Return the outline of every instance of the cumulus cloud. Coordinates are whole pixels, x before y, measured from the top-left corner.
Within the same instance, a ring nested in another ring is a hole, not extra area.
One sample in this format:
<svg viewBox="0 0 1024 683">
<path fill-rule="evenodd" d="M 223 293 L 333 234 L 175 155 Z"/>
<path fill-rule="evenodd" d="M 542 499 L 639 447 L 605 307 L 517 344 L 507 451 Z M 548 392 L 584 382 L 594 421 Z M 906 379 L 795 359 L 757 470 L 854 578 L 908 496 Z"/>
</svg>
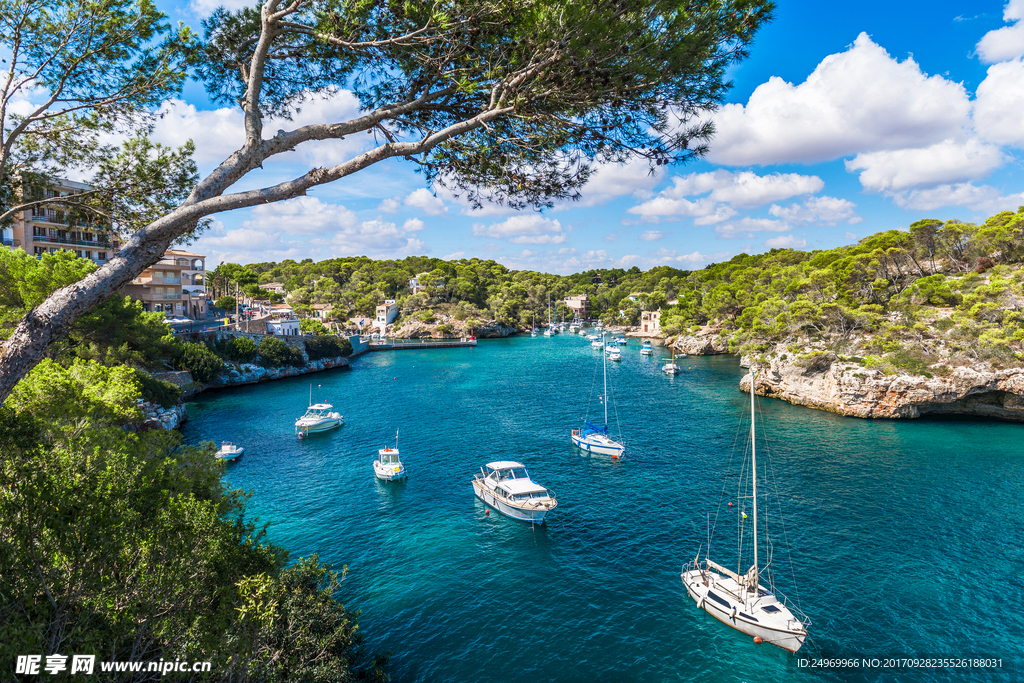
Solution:
<svg viewBox="0 0 1024 683">
<path fill-rule="evenodd" d="M 623 164 L 598 164 L 589 180 L 582 190 L 580 200 L 576 202 L 566 202 L 556 206 L 556 211 L 578 206 L 588 207 L 606 203 L 622 196 L 647 196 L 661 179 L 657 173 L 652 174 L 648 165 L 644 160 L 633 159 Z"/>
<path fill-rule="evenodd" d="M 697 225 L 709 225 L 728 220 L 738 214 L 735 208 L 754 208 L 771 202 L 820 191 L 825 186 L 820 177 L 790 173 L 786 174 L 777 173 L 762 175 L 747 171 L 735 172 L 720 169 L 711 172 L 691 174 L 673 177 L 673 184 L 650 199 L 629 209 L 629 213 L 639 215 L 652 223 L 663 217 L 692 217 Z"/>
<path fill-rule="evenodd" d="M 456 260 L 460 259 L 464 257 L 466 252 L 462 251 L 458 251 L 444 256 L 443 255 L 442 260 Z"/>
<path fill-rule="evenodd" d="M 790 223 L 798 224 L 805 223 L 818 223 L 828 225 L 833 225 L 839 222 L 854 224 L 863 220 L 855 211 L 856 205 L 849 200 L 827 196 L 820 197 L 810 197 L 801 204 L 795 203 L 785 207 L 774 204 L 769 208 L 769 214 Z"/>
<path fill-rule="evenodd" d="M 608 243 L 618 241 L 619 237 L 614 234 L 608 234 L 603 237 L 603 242 Z"/>
<path fill-rule="evenodd" d="M 744 217 L 744 218 L 717 226 L 714 231 L 725 238 L 740 238 L 744 237 L 751 238 L 758 232 L 784 232 L 791 229 L 790 223 L 783 221 L 761 218 Z"/>
<path fill-rule="evenodd" d="M 770 249 L 775 248 L 786 248 L 797 249 L 806 247 L 808 243 L 806 240 L 796 238 L 790 235 L 766 239 L 763 243 L 765 247 Z"/>
<path fill-rule="evenodd" d="M 990 66 L 986 77 L 977 87 L 974 108 L 974 124 L 979 135 L 990 142 L 1024 148 L 1024 125 L 1022 125 L 1022 112 L 1024 112 L 1024 59 L 1018 59 Z M 1020 42 L 1024 46 L 1024 35 Z M 1023 21 L 1017 25 L 1024 25 Z"/>
<path fill-rule="evenodd" d="M 201 17 L 206 17 L 213 13 L 218 7 L 223 7 L 230 11 L 234 11 L 248 7 L 252 4 L 249 0 L 191 0 L 189 4 L 190 9 L 196 14 Z"/>
<path fill-rule="evenodd" d="M 736 103 L 723 106 L 713 117 L 718 133 L 712 142 L 708 160 L 718 164 L 735 165 L 818 162 L 870 151 L 922 147 L 952 137 L 969 122 L 970 103 L 964 86 L 937 76 L 927 76 L 911 57 L 899 63 L 864 33 L 860 34 L 847 52 L 826 56 L 802 84 L 794 85 L 774 76 L 754 90 L 746 105 Z"/>
<path fill-rule="evenodd" d="M 1010 0 L 1005 7 L 1003 17 L 1010 25 L 986 33 L 976 46 L 977 53 L 982 62 L 990 64 L 1010 60 L 1024 55 L 1024 9 L 1024 0 Z"/>
<path fill-rule="evenodd" d="M 396 213 L 401 207 L 401 203 L 398 197 L 383 199 L 376 209 L 385 213 Z"/>
<path fill-rule="evenodd" d="M 962 140 L 949 139 L 924 148 L 873 152 L 859 155 L 845 164 L 848 171 L 861 171 L 859 177 L 861 184 L 866 190 L 876 192 L 891 192 L 915 187 L 967 181 L 985 177 L 1004 162 L 1005 157 L 998 147 L 973 139 Z"/>
<path fill-rule="evenodd" d="M 238 228 L 226 229 L 220 223 L 218 229 L 209 231 L 198 240 L 196 247 L 234 261 L 245 262 L 302 258 L 314 253 L 320 258 L 358 254 L 372 254 L 378 256 L 405 255 L 409 253 L 424 253 L 430 249 L 413 234 L 425 228 L 421 220 L 411 219 L 400 225 L 380 219 L 364 220 L 342 205 L 324 203 L 315 197 L 305 196 L 282 202 L 259 206 L 251 210 L 249 216 Z"/>
<path fill-rule="evenodd" d="M 996 188 L 985 185 L 977 186 L 971 183 L 941 185 L 933 188 L 901 192 L 894 195 L 894 201 L 900 208 L 926 211 L 948 206 L 965 208 L 992 213 L 1004 210 L 1012 210 L 1024 203 L 1024 192 L 1005 196 Z"/>
<path fill-rule="evenodd" d="M 643 241 L 655 241 L 663 239 L 666 235 L 666 233 L 662 231 L 652 230 L 648 230 L 639 235 L 639 239 Z"/>
<path fill-rule="evenodd" d="M 551 245 L 563 243 L 567 238 L 559 221 L 536 214 L 514 216 L 502 222 L 485 225 L 480 223 L 474 224 L 472 229 L 474 235 L 506 240 L 515 244 Z"/>
<path fill-rule="evenodd" d="M 427 188 L 420 188 L 407 195 L 403 201 L 406 206 L 416 208 L 431 216 L 437 216 L 447 212 L 447 208 L 442 200 L 435 196 Z"/>
</svg>

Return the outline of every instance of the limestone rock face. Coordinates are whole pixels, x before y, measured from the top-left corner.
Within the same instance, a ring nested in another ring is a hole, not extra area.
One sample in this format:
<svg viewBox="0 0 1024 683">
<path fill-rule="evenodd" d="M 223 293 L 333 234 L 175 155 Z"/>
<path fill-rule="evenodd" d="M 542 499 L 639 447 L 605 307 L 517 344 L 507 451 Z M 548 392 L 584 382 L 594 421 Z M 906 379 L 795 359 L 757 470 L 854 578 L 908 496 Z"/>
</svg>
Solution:
<svg viewBox="0 0 1024 683">
<path fill-rule="evenodd" d="M 515 327 L 509 326 L 493 321 L 488 321 L 470 326 L 464 321 L 460 321 L 450 316 L 439 316 L 435 323 L 426 323 L 413 319 L 404 321 L 396 330 L 394 326 L 389 326 L 387 331 L 390 336 L 401 339 L 437 338 L 456 339 L 470 336 L 471 332 L 479 339 L 506 337 L 519 331 Z M 448 325 L 452 330 L 445 332 L 437 331 L 440 325 Z"/>
<path fill-rule="evenodd" d="M 729 353 L 728 340 L 720 337 L 716 331 L 702 331 L 695 335 L 683 335 L 676 337 L 670 337 L 666 339 L 666 345 L 688 355 L 717 355 Z"/>
<path fill-rule="evenodd" d="M 1024 369 L 981 371 L 966 367 L 955 367 L 949 376 L 927 378 L 919 375 L 889 374 L 833 360 L 826 369 L 801 367 L 788 360 L 775 358 L 767 365 L 759 364 L 755 388 L 756 394 L 782 399 L 794 404 L 817 408 L 844 415 L 868 418 L 914 418 L 930 414 L 950 414 L 979 416 L 1019 421 L 1024 421 Z M 740 389 L 749 391 L 749 374 L 740 381 Z M 740 364 L 749 365 L 749 359 L 743 359 Z"/>
</svg>

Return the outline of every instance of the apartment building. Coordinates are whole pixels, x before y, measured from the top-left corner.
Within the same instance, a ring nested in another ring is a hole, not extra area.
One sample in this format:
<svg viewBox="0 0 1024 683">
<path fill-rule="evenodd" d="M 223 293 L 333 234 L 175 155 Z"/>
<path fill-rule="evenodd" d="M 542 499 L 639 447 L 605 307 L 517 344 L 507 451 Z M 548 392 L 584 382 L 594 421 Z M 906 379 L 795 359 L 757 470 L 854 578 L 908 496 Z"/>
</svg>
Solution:
<svg viewBox="0 0 1024 683">
<path fill-rule="evenodd" d="M 67 206 L 60 204 L 47 205 L 42 204 L 16 214 L 12 225 L 4 228 L 1 237 L 3 246 L 20 249 L 37 256 L 64 250 L 71 251 L 81 258 L 86 258 L 103 265 L 119 248 L 119 238 L 106 226 L 93 219 L 77 216 L 68 210 Z M 57 180 L 54 185 L 45 189 L 43 198 L 56 198 L 72 196 L 92 189 L 90 185 L 68 180 Z"/>
<path fill-rule="evenodd" d="M 564 301 L 565 305 L 574 312 L 574 319 L 583 320 L 589 318 L 590 312 L 590 304 L 588 296 L 585 293 L 580 295 L 567 297 Z"/>
<path fill-rule="evenodd" d="M 376 307 L 376 312 L 374 325 L 382 334 L 385 330 L 387 325 L 394 321 L 399 312 L 399 307 L 395 300 L 388 299 Z"/>
<path fill-rule="evenodd" d="M 168 250 L 160 261 L 145 270 L 122 290 L 125 295 L 142 302 L 146 311 L 163 313 L 168 317 L 182 316 L 195 320 L 207 317 L 207 305 L 205 281 L 205 256 L 179 250 Z"/>
</svg>

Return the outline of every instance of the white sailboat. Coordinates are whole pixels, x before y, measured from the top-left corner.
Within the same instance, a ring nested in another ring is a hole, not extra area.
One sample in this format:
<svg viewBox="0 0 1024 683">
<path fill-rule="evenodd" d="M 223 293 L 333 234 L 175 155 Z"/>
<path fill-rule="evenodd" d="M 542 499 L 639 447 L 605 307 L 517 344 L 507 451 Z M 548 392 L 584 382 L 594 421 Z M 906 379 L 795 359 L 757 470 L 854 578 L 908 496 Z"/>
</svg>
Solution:
<svg viewBox="0 0 1024 683">
<path fill-rule="evenodd" d="M 585 420 L 582 429 L 572 429 L 571 438 L 574 445 L 587 452 L 612 456 L 618 458 L 624 451 L 624 445 L 611 439 L 608 433 L 608 408 L 607 373 L 607 357 L 602 355 L 604 379 L 604 393 L 602 401 L 604 405 L 604 426 L 597 426 Z M 601 342 L 603 346 L 603 334 Z"/>
<path fill-rule="evenodd" d="M 758 510 L 757 471 L 754 414 L 754 373 L 751 378 L 751 455 L 753 526 L 753 565 L 744 573 L 735 572 L 711 560 L 707 555 L 701 560 L 699 550 L 695 559 L 683 567 L 681 575 L 682 582 L 688 593 L 698 606 L 728 626 L 754 637 L 755 643 L 767 642 L 794 653 L 800 649 L 806 640 L 810 620 L 775 589 L 769 577 L 767 587 L 761 583 L 763 577 L 758 558 Z M 768 575 L 767 568 L 771 561 L 769 552 L 769 562 L 763 575 Z"/>
<path fill-rule="evenodd" d="M 665 373 L 674 375 L 679 374 L 680 370 L 679 366 L 675 362 L 675 350 L 673 346 L 673 351 L 672 360 L 668 363 L 664 365 L 662 369 Z"/>
</svg>

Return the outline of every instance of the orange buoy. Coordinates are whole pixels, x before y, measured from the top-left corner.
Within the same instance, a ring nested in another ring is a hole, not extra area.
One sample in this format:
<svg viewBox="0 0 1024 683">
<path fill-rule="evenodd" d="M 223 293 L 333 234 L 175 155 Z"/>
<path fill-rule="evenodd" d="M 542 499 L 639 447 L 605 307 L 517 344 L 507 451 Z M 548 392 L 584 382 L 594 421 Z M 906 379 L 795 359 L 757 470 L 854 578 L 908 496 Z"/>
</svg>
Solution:
<svg viewBox="0 0 1024 683">
<path fill-rule="evenodd" d="M 485 510 L 485 515 L 488 516 L 489 516 L 489 509 L 487 510 Z"/>
<path fill-rule="evenodd" d="M 763 642 L 762 638 L 758 637 L 755 637 L 754 639 L 754 643 L 756 644 L 760 644 Z"/>
</svg>

